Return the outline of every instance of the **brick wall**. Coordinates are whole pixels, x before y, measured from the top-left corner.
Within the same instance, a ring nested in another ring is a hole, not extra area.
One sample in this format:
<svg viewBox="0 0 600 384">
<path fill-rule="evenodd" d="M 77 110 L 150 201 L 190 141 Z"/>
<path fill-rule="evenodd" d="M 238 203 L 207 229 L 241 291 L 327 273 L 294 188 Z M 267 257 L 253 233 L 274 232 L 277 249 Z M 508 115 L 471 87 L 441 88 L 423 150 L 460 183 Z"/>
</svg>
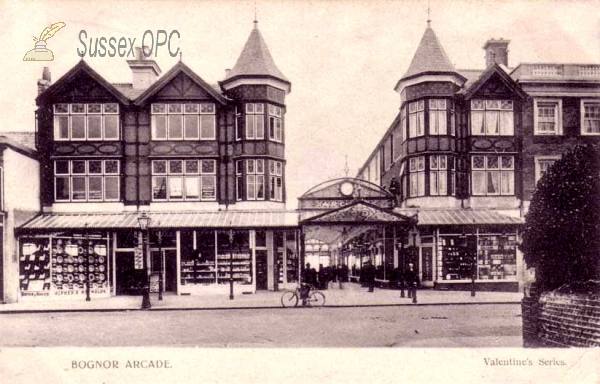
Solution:
<svg viewBox="0 0 600 384">
<path fill-rule="evenodd" d="M 562 287 L 556 291 L 548 292 L 539 295 L 534 291 L 522 300 L 523 330 L 524 347 L 600 347 L 600 282 L 589 282 L 584 284 L 573 284 L 569 286 Z"/>
</svg>

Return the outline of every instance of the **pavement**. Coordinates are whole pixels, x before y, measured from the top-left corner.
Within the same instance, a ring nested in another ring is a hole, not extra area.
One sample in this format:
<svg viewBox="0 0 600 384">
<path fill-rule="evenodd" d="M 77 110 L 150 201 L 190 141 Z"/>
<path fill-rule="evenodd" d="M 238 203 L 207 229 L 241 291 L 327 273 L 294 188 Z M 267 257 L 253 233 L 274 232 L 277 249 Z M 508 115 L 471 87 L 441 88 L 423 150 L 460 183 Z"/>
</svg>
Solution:
<svg viewBox="0 0 600 384">
<path fill-rule="evenodd" d="M 400 298 L 400 290 L 380 289 L 376 288 L 372 294 L 356 283 L 344 283 L 341 290 L 337 283 L 331 283 L 329 289 L 320 291 L 326 296 L 325 307 L 359 307 L 382 306 L 409 306 L 495 304 L 520 304 L 524 293 L 516 292 L 477 292 L 473 298 L 470 291 L 441 291 L 429 289 L 420 289 L 417 294 L 417 304 L 413 303 L 411 298 Z M 261 291 L 251 294 L 246 294 L 234 291 L 234 299 L 229 299 L 229 286 L 224 286 L 219 292 L 210 291 L 205 294 L 181 296 L 169 293 L 164 294 L 163 300 L 159 302 L 157 293 L 151 294 L 151 311 L 171 310 L 232 309 L 281 308 L 281 296 L 284 290 L 274 291 Z M 0 304 L 0 314 L 48 312 L 100 312 L 141 310 L 141 296 L 116 296 L 108 298 L 93 298 L 89 301 L 85 301 L 85 297 L 63 300 L 24 301 L 16 303 Z"/>
</svg>

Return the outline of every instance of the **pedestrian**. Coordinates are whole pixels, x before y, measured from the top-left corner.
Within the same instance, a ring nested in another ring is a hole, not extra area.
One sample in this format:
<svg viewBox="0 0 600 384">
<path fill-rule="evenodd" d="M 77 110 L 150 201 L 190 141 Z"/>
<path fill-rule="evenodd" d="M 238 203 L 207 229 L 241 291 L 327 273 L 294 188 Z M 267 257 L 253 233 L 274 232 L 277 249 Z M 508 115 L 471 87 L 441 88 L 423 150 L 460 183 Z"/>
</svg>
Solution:
<svg viewBox="0 0 600 384">
<path fill-rule="evenodd" d="M 374 292 L 375 280 L 376 274 L 376 270 L 374 266 L 372 264 L 370 260 L 367 260 L 365 264 L 363 267 L 364 273 L 363 271 L 364 279 L 365 283 L 368 288 L 368 292 Z"/>
<path fill-rule="evenodd" d="M 419 283 L 419 279 L 418 272 L 414 268 L 413 264 L 409 262 L 408 268 L 405 274 L 405 279 L 407 284 L 408 294 L 408 298 L 412 298 L 413 303 L 417 303 L 417 295 L 416 291 Z"/>
</svg>

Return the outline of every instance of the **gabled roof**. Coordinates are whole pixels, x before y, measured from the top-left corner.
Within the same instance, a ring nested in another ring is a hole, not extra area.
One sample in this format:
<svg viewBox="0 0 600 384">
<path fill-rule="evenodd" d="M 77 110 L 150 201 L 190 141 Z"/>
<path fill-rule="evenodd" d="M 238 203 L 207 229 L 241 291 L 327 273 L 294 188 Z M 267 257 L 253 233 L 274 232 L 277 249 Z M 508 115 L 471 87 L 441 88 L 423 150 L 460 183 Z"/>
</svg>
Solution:
<svg viewBox="0 0 600 384">
<path fill-rule="evenodd" d="M 432 28 L 428 25 L 423 36 L 411 63 L 407 71 L 402 77 L 402 79 L 408 78 L 423 73 L 432 72 L 455 73 L 456 71 Z"/>
<path fill-rule="evenodd" d="M 314 216 L 301 220 L 299 224 L 306 225 L 316 225 L 353 224 L 397 223 L 403 223 L 411 225 L 416 223 L 415 219 L 388 209 L 384 209 L 373 204 L 361 200 L 357 200 L 351 204 Z"/>
<path fill-rule="evenodd" d="M 134 89 L 132 84 L 130 83 L 113 83 L 112 85 L 124 95 L 129 99 L 133 101 L 134 100 L 146 90 L 144 89 Z"/>
<path fill-rule="evenodd" d="M 223 83 L 229 82 L 235 78 L 242 77 L 271 77 L 285 82 L 290 83 L 276 65 L 262 36 L 257 27 L 256 20 L 254 27 L 234 67 L 227 75 Z"/>
<path fill-rule="evenodd" d="M 36 158 L 37 154 L 35 147 L 35 132 L 0 132 L 0 146 L 7 146 L 20 153 L 32 158 Z"/>
<path fill-rule="evenodd" d="M 102 86 L 112 95 L 122 103 L 127 104 L 129 103 L 129 99 L 114 86 L 108 82 L 88 65 L 84 60 L 80 60 L 77 65 L 76 65 L 58 80 L 36 98 L 36 103 L 39 104 L 46 98 L 59 92 L 73 80 L 78 75 L 83 72 L 90 76 L 95 81 Z"/>
<path fill-rule="evenodd" d="M 213 88 L 211 85 L 206 82 L 181 61 L 179 61 L 176 65 L 171 68 L 166 74 L 147 89 L 135 100 L 135 104 L 139 106 L 143 104 L 151 97 L 161 90 L 168 83 L 181 73 L 183 73 L 189 77 L 200 87 L 212 96 L 214 99 L 222 104 L 226 104 L 227 99 Z"/>
<path fill-rule="evenodd" d="M 496 63 L 486 69 L 481 75 L 469 88 L 465 90 L 465 96 L 467 99 L 470 98 L 480 90 L 481 88 L 492 76 L 497 75 L 500 79 L 503 84 L 513 93 L 523 99 L 527 98 L 527 95 L 520 87 L 501 66 Z"/>
</svg>

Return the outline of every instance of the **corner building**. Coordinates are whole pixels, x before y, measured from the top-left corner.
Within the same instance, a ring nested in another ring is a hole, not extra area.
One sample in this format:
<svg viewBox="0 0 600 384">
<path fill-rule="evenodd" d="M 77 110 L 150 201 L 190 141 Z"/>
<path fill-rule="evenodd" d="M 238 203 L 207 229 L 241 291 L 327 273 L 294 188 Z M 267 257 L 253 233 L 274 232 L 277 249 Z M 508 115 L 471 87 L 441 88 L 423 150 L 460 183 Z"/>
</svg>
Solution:
<svg viewBox="0 0 600 384">
<path fill-rule="evenodd" d="M 556 159 L 575 145 L 598 142 L 600 138 L 600 64 L 527 63 L 511 68 L 508 62 L 508 39 L 489 39 L 483 47 L 486 60 L 484 70 L 455 69 L 429 23 L 408 69 L 394 87 L 400 96 L 400 112 L 359 171 L 358 177 L 381 186 L 395 195 L 397 204 L 395 212 L 418 219 L 418 225 L 408 242 L 419 251 L 403 257 L 403 244 L 393 262 L 395 267 L 406 268 L 407 260 L 418 266 L 422 284 L 440 289 L 470 289 L 474 283 L 477 290 L 518 291 L 530 277 L 519 250 L 519 232 L 537 181 Z"/>
<path fill-rule="evenodd" d="M 42 214 L 21 226 L 19 236 L 21 259 L 34 260 L 49 272 L 44 279 L 45 284 L 31 284 L 31 279 L 21 277 L 18 295 L 22 298 L 82 297 L 89 283 L 92 298 L 141 293 L 146 277 L 145 263 L 149 267 L 151 289 L 179 294 L 224 293 L 228 291 L 230 276 L 234 281 L 236 294 L 275 289 L 298 279 L 297 214 L 286 211 L 285 164 L 285 97 L 291 90 L 291 84 L 277 67 L 256 23 L 235 65 L 217 85 L 210 85 L 181 61 L 164 74 L 156 63 L 138 47 L 136 59 L 127 61 L 132 73 L 132 83 L 112 85 L 82 60 L 53 84 L 48 70 L 38 83 L 37 148 L 41 165 L 40 179 Z M 147 233 L 140 229 L 138 219 L 143 212 L 151 219 Z"/>
</svg>

